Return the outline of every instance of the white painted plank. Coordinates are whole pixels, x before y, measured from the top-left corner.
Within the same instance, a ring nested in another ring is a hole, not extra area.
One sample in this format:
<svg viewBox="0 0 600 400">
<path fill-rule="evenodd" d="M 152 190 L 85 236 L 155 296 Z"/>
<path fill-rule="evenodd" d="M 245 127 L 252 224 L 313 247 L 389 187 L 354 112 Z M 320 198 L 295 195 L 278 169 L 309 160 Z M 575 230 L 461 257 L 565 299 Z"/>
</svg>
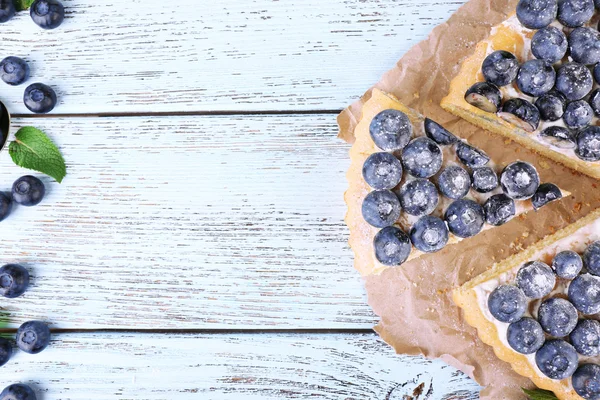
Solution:
<svg viewBox="0 0 600 400">
<path fill-rule="evenodd" d="M 57 88 L 60 102 L 54 113 L 73 113 L 244 110 L 302 110 L 341 109 L 354 100 L 373 84 L 413 45 L 425 38 L 434 26 L 446 20 L 464 1 L 460 0 L 290 0 L 282 1 L 260 0 L 181 0 L 167 6 L 160 0 L 127 1 L 64 0 L 67 11 L 66 23 L 55 31 L 42 31 L 32 23 L 27 13 L 20 13 L 13 21 L 2 25 L 2 56 L 13 55 L 24 57 L 32 63 L 32 80 L 45 82 Z M 29 113 L 21 103 L 24 86 L 12 87 L 3 84 L 0 96 L 12 113 Z"/>
<path fill-rule="evenodd" d="M 371 328 L 377 320 L 367 305 L 362 281 L 352 267 L 352 255 L 347 246 L 347 229 L 343 221 L 348 146 L 336 138 L 335 115 L 279 116 L 112 118 L 56 118 L 16 120 L 14 130 L 33 121 L 59 144 L 67 161 L 69 174 L 62 184 L 48 183 L 48 196 L 37 208 L 18 207 L 10 218 L 1 223 L 0 263 L 24 263 L 33 273 L 33 287 L 21 298 L 3 301 L 2 310 L 10 315 L 11 326 L 25 319 L 50 320 L 56 328 L 326 328 Z M 8 190 L 15 179 L 29 171 L 14 167 L 6 149 L 0 155 L 0 190 Z"/>
<path fill-rule="evenodd" d="M 79 334 L 56 334 L 49 348 L 36 356 L 19 353 L 2 368 L 1 385 L 19 382 L 30 384 L 42 395 L 42 400 L 95 399 L 142 399 L 146 400 L 173 399 L 237 400 L 242 399 L 351 399 L 422 400 L 447 399 L 462 400 L 478 398 L 479 387 L 465 375 L 438 361 L 432 362 L 419 357 L 398 356 L 384 343 L 373 334 L 350 335 L 346 334 L 283 334 L 191 335 L 101 333 Z M 412 394 L 419 385 L 423 394 L 415 397 L 403 397 Z"/>
</svg>

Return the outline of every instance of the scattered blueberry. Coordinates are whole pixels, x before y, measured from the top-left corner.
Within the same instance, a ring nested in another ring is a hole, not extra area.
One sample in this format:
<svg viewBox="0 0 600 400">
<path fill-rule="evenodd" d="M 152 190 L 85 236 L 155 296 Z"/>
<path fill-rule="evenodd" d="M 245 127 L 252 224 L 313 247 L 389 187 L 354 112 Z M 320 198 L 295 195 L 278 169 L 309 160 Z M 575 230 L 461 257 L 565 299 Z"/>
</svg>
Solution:
<svg viewBox="0 0 600 400">
<path fill-rule="evenodd" d="M 504 224 L 513 218 L 516 212 L 515 204 L 514 200 L 502 193 L 493 195 L 485 201 L 483 208 L 485 215 L 485 220 L 489 225 L 499 226 Z"/>
<path fill-rule="evenodd" d="M 583 364 L 573 373 L 572 380 L 572 384 L 573 388 L 578 395 L 587 400 L 596 400 L 600 399 L 600 366 L 595 364 Z"/>
<path fill-rule="evenodd" d="M 566 54 L 568 47 L 568 43 L 566 35 L 559 29 L 553 26 L 549 26 L 536 32 L 532 39 L 531 45 L 531 49 L 534 56 L 551 64 L 553 64 L 561 60 Z"/>
<path fill-rule="evenodd" d="M 549 294 L 553 289 L 556 282 L 556 278 L 551 268 L 543 262 L 537 261 L 532 261 L 525 264 L 518 270 L 516 277 L 516 285 L 522 290 L 526 297 L 534 299 L 539 299 Z"/>
<path fill-rule="evenodd" d="M 487 193 L 493 191 L 499 185 L 497 173 L 490 167 L 485 166 L 483 167 L 477 167 L 472 170 L 472 185 L 475 191 L 482 193 Z"/>
<path fill-rule="evenodd" d="M 576 147 L 576 139 L 573 133 L 569 129 L 559 126 L 551 126 L 547 128 L 540 132 L 540 137 L 546 142 L 557 148 L 572 149 Z"/>
<path fill-rule="evenodd" d="M 593 320 L 580 320 L 575 328 L 570 335 L 570 339 L 571 343 L 579 354 L 586 356 L 596 356 L 600 354 L 600 322 Z"/>
<path fill-rule="evenodd" d="M 13 0 L 0 0 L 0 23 L 4 23 L 10 20 L 14 16 L 16 11 L 14 5 Z"/>
<path fill-rule="evenodd" d="M 426 253 L 436 252 L 442 249 L 448 242 L 448 229 L 444 221 L 437 217 L 431 216 L 423 216 L 413 225 L 410 231 L 410 238 L 413 245 L 419 250 Z"/>
<path fill-rule="evenodd" d="M 374 117 L 370 125 L 370 135 L 376 146 L 383 150 L 388 151 L 400 150 L 408 144 L 413 134 L 413 127 L 408 117 L 403 112 L 393 109 L 389 109 L 381 112 Z"/>
<path fill-rule="evenodd" d="M 556 89 L 569 101 L 581 100 L 590 93 L 593 87 L 593 78 L 591 73 L 585 65 L 570 62 L 563 65 L 558 71 L 556 81 Z"/>
<path fill-rule="evenodd" d="M 561 93 L 555 90 L 553 90 L 541 96 L 535 101 L 535 105 L 538 109 L 540 113 L 541 119 L 547 121 L 555 121 L 559 120 L 563 116 L 567 103 L 565 96 Z"/>
<path fill-rule="evenodd" d="M 3 192 L 0 192 L 0 221 L 2 221 L 7 218 L 11 211 L 12 207 L 12 198 Z"/>
<path fill-rule="evenodd" d="M 600 241 L 597 241 L 590 244 L 586 249 L 583 254 L 583 262 L 589 273 L 594 274 L 592 275 L 600 276 Z"/>
<path fill-rule="evenodd" d="M 366 222 L 375 227 L 380 228 L 386 227 L 394 224 L 400 216 L 401 208 L 398 198 L 392 191 L 386 190 L 376 190 L 369 193 L 365 198 L 362 204 L 362 215 Z"/>
<path fill-rule="evenodd" d="M 432 120 L 426 117 L 424 124 L 425 132 L 428 137 L 440 145 L 450 145 L 458 142 L 458 138 L 439 124 Z"/>
<path fill-rule="evenodd" d="M 593 70 L 593 76 L 597 83 L 600 83 L 600 63 L 599 63 L 597 64 L 596 64 Z"/>
<path fill-rule="evenodd" d="M 35 206 L 41 202 L 45 194 L 45 187 L 42 181 L 35 177 L 28 175 L 20 178 L 12 184 L 12 195 L 13 201 L 23 206 Z"/>
<path fill-rule="evenodd" d="M 402 176 L 402 166 L 400 161 L 392 154 L 384 152 L 375 153 L 368 157 L 363 165 L 362 174 L 365 182 L 375 189 L 391 189 L 400 183 Z"/>
<path fill-rule="evenodd" d="M 426 179 L 414 179 L 404 184 L 401 188 L 398 196 L 402 207 L 407 214 L 415 216 L 421 216 L 431 214 L 436 208 L 439 201 L 439 196 L 435 185 Z"/>
<path fill-rule="evenodd" d="M 486 57 L 482 65 L 482 72 L 486 81 L 498 86 L 505 86 L 511 83 L 516 79 L 519 69 L 519 63 L 516 57 L 510 52 L 499 50 L 501 51 L 495 51 Z"/>
<path fill-rule="evenodd" d="M 542 183 L 538 188 L 536 192 L 532 198 L 532 204 L 535 210 L 537 210 L 549 203 L 555 200 L 562 198 L 562 193 L 560 189 L 555 185 L 551 183 Z"/>
<path fill-rule="evenodd" d="M 577 277 L 581 271 L 583 266 L 583 262 L 581 257 L 574 251 L 567 250 L 557 253 L 555 256 L 552 265 L 552 267 L 556 274 L 561 278 L 571 280 Z"/>
<path fill-rule="evenodd" d="M 34 23 L 44 29 L 54 29 L 58 27 L 62 24 L 65 15 L 62 3 L 56 0 L 35 0 L 30 8 L 30 15 Z"/>
<path fill-rule="evenodd" d="M 486 82 L 478 82 L 468 89 L 465 95 L 465 101 L 474 106 L 487 112 L 496 113 L 500 107 L 502 100 L 502 94 L 499 88 L 493 84 Z"/>
<path fill-rule="evenodd" d="M 560 0 L 558 3 L 558 19 L 560 23 L 568 27 L 573 28 L 582 26 L 592 18 L 595 10 L 593 0 Z"/>
<path fill-rule="evenodd" d="M 29 77 L 30 69 L 26 61 L 17 57 L 11 56 L 3 59 L 0 63 L 0 78 L 6 83 L 10 85 L 19 85 L 26 81 Z"/>
<path fill-rule="evenodd" d="M 56 94 L 52 88 L 42 83 L 34 83 L 26 88 L 24 94 L 24 103 L 27 108 L 34 113 L 40 113 L 42 114 L 47 113 L 54 109 L 57 103 L 57 98 Z"/>
<path fill-rule="evenodd" d="M 15 298 L 23 294 L 26 290 L 29 284 L 29 273 L 24 267 L 14 264 L 9 264 L 0 268 L 0 295 L 7 298 Z"/>
<path fill-rule="evenodd" d="M 577 309 L 582 313 L 588 315 L 595 314 L 600 312 L 600 277 L 594 276 L 590 274 L 581 274 L 571 281 L 568 288 L 568 298 Z"/>
<path fill-rule="evenodd" d="M 526 100 L 518 98 L 508 99 L 503 105 L 499 115 L 501 118 L 514 125 L 528 132 L 533 132 L 538 128 L 541 116 L 539 111 L 536 106 Z"/>
<path fill-rule="evenodd" d="M 0 400 L 37 400 L 34 391 L 28 386 L 24 384 L 12 384 L 4 389 L 0 394 Z"/>
<path fill-rule="evenodd" d="M 527 301 L 525 296 L 521 290 L 515 286 L 509 285 L 500 285 L 489 295 L 488 302 L 488 308 L 491 314 L 499 321 L 507 323 L 512 323 L 518 321 L 522 317 L 526 310 L 527 305 Z"/>
<path fill-rule="evenodd" d="M 400 229 L 394 226 L 389 226 L 378 232 L 374 239 L 374 247 L 377 260 L 382 264 L 389 266 L 396 266 L 401 264 L 406 261 L 410 254 L 412 247 L 408 235 Z"/>
<path fill-rule="evenodd" d="M 578 366 L 578 357 L 575 349 L 570 344 L 563 340 L 557 339 L 547 341 L 537 352 L 535 356 L 536 364 L 543 374 L 552 379 L 561 380 L 569 377 L 574 373 Z"/>
<path fill-rule="evenodd" d="M 438 186 L 441 193 L 448 198 L 455 200 L 466 196 L 470 189 L 471 185 L 471 179 L 469 174 L 466 170 L 459 166 L 454 165 L 444 168 L 438 177 Z"/>
<path fill-rule="evenodd" d="M 568 104 L 564 114 L 563 119 L 568 128 L 575 129 L 579 129 L 588 126 L 591 122 L 594 116 L 594 112 L 591 106 L 584 100 L 577 100 L 579 101 L 574 101 Z"/>
<path fill-rule="evenodd" d="M 575 152 L 579 158 L 585 161 L 600 161 L 600 127 L 596 126 L 589 126 L 578 133 L 576 140 L 577 146 Z"/>
<path fill-rule="evenodd" d="M 17 331 L 16 338 L 17 346 L 23 351 L 30 354 L 37 354 L 44 350 L 50 342 L 50 330 L 44 321 L 29 321 L 21 325 Z"/>
<path fill-rule="evenodd" d="M 587 27 L 580 27 L 573 30 L 570 34 L 568 39 L 571 58 L 576 62 L 581 64 L 590 65 L 600 62 L 600 31 Z"/>
<path fill-rule="evenodd" d="M 464 142 L 458 142 L 456 150 L 456 154 L 460 161 L 466 166 L 472 168 L 483 167 L 490 161 L 490 157 L 486 153 L 481 150 L 474 147 Z"/>
<path fill-rule="evenodd" d="M 426 137 L 420 137 L 413 140 L 403 149 L 401 158 L 403 166 L 408 173 L 417 178 L 428 178 L 436 174 L 440 169 L 442 164 L 443 158 L 442 152 L 439 146 L 432 140 Z"/>
<path fill-rule="evenodd" d="M 473 236 L 480 232 L 483 227 L 485 217 L 483 209 L 479 204 L 471 200 L 465 199 L 459 199 L 449 205 L 445 213 L 445 220 L 447 221 L 450 231 L 455 235 L 462 238 L 465 238 Z"/>
<path fill-rule="evenodd" d="M 531 164 L 521 161 L 516 161 L 505 167 L 501 174 L 500 181 L 503 191 L 507 195 L 511 198 L 517 200 L 523 200 L 531 198 L 536 192 L 540 184 L 540 179 L 536 170 Z"/>
<path fill-rule="evenodd" d="M 598 89 L 597 89 L 592 92 L 588 101 L 593 110 L 595 115 L 600 118 L 600 90 Z"/>
<path fill-rule="evenodd" d="M 11 342 L 4 338 L 0 338 L 0 366 L 4 365 L 8 362 L 12 355 L 12 347 Z"/>
<path fill-rule="evenodd" d="M 516 10 L 517 16 L 522 25 L 530 29 L 540 29 L 545 27 L 552 23 L 557 18 L 558 7 L 557 0 L 520 0 Z"/>
<path fill-rule="evenodd" d="M 534 353 L 544 344 L 545 340 L 544 332 L 540 324 L 535 319 L 527 317 L 524 317 L 519 320 L 510 324 L 507 331 L 507 340 L 512 349 L 522 354 L 530 354 Z"/>
<path fill-rule="evenodd" d="M 526 62 L 520 67 L 517 78 L 517 85 L 522 92 L 533 97 L 538 97 L 550 91 L 554 87 L 556 79 L 556 73 L 552 65 L 542 60 L 534 59 Z"/>
</svg>

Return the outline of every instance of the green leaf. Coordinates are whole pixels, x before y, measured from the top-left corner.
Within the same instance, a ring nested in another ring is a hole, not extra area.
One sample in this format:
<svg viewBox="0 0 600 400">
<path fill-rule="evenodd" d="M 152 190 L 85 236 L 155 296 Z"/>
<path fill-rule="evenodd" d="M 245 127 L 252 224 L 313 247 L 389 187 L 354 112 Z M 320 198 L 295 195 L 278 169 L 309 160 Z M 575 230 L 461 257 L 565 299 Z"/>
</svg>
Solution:
<svg viewBox="0 0 600 400">
<path fill-rule="evenodd" d="M 523 389 L 522 389 L 525 394 L 532 400 L 558 400 L 558 399 L 554 394 L 553 392 L 540 389 L 531 390 Z"/>
<path fill-rule="evenodd" d="M 56 146 L 42 131 L 32 127 L 22 127 L 15 135 L 15 141 L 11 142 L 9 146 L 9 153 L 15 164 L 19 166 L 41 172 L 54 178 L 57 182 L 61 183 L 66 174 L 66 169 L 65 162 L 60 152 Z"/>
<path fill-rule="evenodd" d="M 28 9 L 35 0 L 13 0 L 14 2 L 15 7 L 17 11 L 20 11 Z"/>
</svg>

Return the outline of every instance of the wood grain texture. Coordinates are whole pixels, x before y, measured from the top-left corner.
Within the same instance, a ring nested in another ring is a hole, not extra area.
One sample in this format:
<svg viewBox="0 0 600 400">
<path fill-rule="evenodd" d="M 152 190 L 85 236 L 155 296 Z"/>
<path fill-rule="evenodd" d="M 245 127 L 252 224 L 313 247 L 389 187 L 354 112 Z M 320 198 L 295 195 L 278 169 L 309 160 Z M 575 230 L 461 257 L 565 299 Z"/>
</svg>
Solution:
<svg viewBox="0 0 600 400">
<path fill-rule="evenodd" d="M 478 398 L 479 387 L 464 375 L 438 361 L 429 361 L 418 357 L 400 356 L 373 334 L 348 335 L 342 334 L 309 335 L 305 334 L 164 335 L 150 334 L 146 335 L 113 333 L 55 334 L 50 346 L 43 352 L 34 356 L 19 352 L 3 367 L 0 382 L 3 386 L 16 382 L 27 383 L 36 388 L 42 400 L 142 399 L 146 400 L 223 399 L 333 399 L 424 400 L 442 399 L 465 400 Z"/>
<path fill-rule="evenodd" d="M 464 1 L 460 0 L 295 0 L 284 1 L 256 0 L 250 2 L 197 0 L 181 0 L 167 7 L 161 1 L 122 1 L 64 0 L 67 12 L 65 23 L 58 30 L 44 31 L 35 26 L 26 11 L 0 27 L 2 34 L 2 56 L 21 56 L 30 62 L 33 73 L 29 83 L 41 81 L 54 86 L 61 101 L 53 113 L 84 113 L 163 112 L 236 110 L 304 110 L 341 109 L 354 100 L 381 77 L 410 47 L 426 37 L 434 26 L 446 20 Z M 0 97 L 13 113 L 29 113 L 21 102 L 25 85 L 15 87 L 3 85 Z"/>
</svg>

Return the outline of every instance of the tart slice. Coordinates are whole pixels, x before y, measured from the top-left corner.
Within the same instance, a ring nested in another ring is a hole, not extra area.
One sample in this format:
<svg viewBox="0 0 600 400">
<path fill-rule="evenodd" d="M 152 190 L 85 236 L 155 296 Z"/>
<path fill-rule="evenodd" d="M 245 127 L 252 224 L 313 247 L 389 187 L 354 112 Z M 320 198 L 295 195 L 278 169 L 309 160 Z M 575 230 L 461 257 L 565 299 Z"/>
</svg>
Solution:
<svg viewBox="0 0 600 400">
<path fill-rule="evenodd" d="M 520 0 L 517 6 L 516 13 L 499 25 L 492 28 L 489 37 L 477 45 L 473 54 L 464 61 L 456 77 L 451 81 L 449 92 L 441 104 L 444 109 L 482 128 L 504 136 L 564 165 L 595 178 L 600 178 L 600 91 L 596 82 L 600 79 L 600 33 L 597 28 L 600 13 L 594 9 L 594 0 Z"/>
<path fill-rule="evenodd" d="M 476 329 L 481 340 L 492 347 L 497 356 L 510 364 L 516 372 L 530 379 L 540 388 L 553 391 L 559 399 L 600 399 L 600 325 L 598 314 L 600 310 L 600 209 L 575 223 L 561 230 L 523 251 L 491 267 L 489 271 L 475 278 L 453 292 L 454 302 L 463 309 L 465 320 Z"/>
<path fill-rule="evenodd" d="M 493 162 L 487 154 L 455 136 L 440 125 L 403 105 L 392 96 L 376 89 L 363 108 L 363 114 L 355 131 L 356 140 L 350 151 L 351 164 L 346 176 L 350 185 L 344 197 L 348 207 L 346 222 L 350 230 L 349 242 L 355 254 L 355 267 L 364 275 L 376 274 L 427 253 L 431 253 L 490 228 L 504 224 L 518 215 L 545 205 L 568 194 L 551 183 L 541 183 L 536 169 L 530 164 L 516 160 L 508 165 L 500 165 Z"/>
</svg>

